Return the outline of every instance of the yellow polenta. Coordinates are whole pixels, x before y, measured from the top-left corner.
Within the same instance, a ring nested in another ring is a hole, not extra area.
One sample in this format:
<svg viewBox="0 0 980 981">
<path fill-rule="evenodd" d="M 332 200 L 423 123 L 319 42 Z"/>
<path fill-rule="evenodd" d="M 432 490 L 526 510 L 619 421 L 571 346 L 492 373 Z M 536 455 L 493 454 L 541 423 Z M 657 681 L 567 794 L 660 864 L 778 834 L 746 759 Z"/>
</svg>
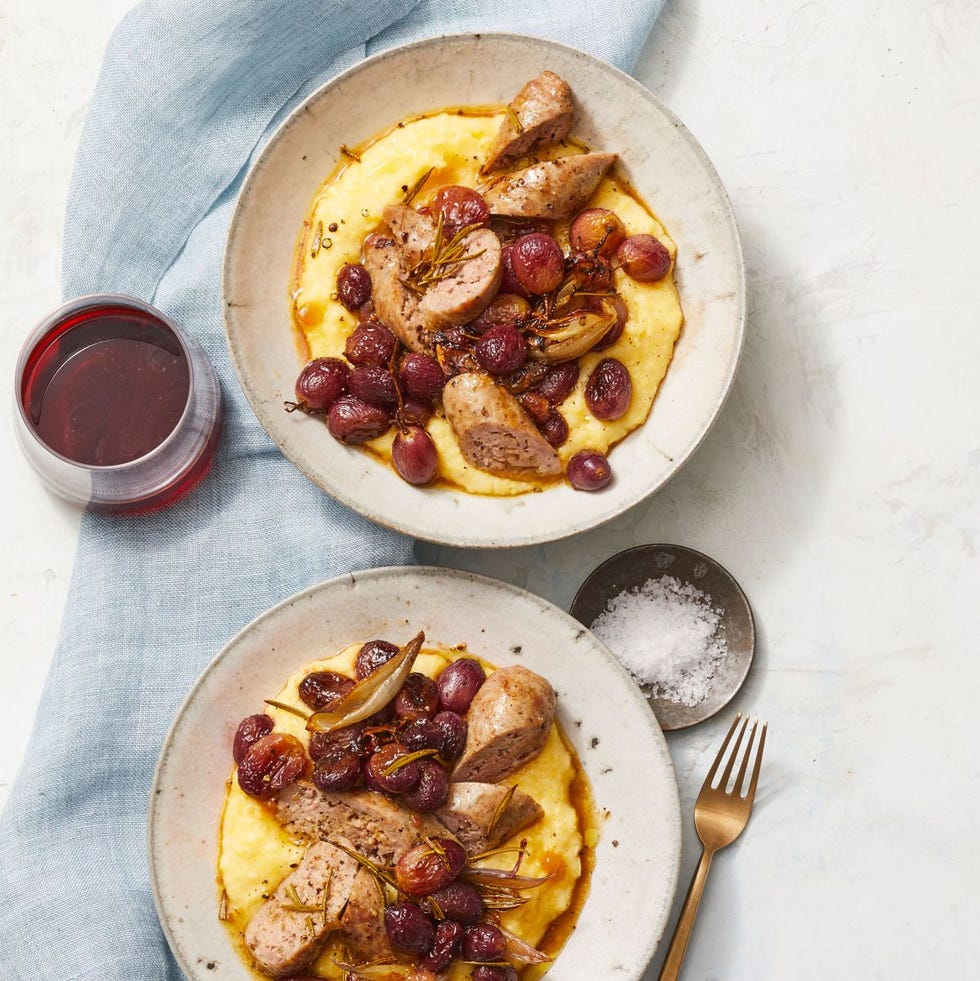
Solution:
<svg viewBox="0 0 980 981">
<path fill-rule="evenodd" d="M 555 724 L 541 754 L 506 781 L 507 786 L 515 784 L 540 803 L 546 818 L 515 837 L 527 839 L 529 855 L 522 863 L 520 873 L 531 876 L 553 875 L 549 882 L 527 894 L 533 898 L 525 906 L 502 914 L 502 925 L 533 945 L 540 942 L 554 921 L 584 896 L 582 856 L 595 845 L 595 828 L 587 794 L 582 794 L 581 782 L 585 780 L 580 765 Z M 247 960 L 248 954 L 240 940 L 250 918 L 302 857 L 307 843 L 289 838 L 269 808 L 243 792 L 233 776 L 230 780 L 220 826 L 218 871 L 227 924 Z M 312 671 L 330 670 L 354 676 L 354 660 L 361 644 L 353 644 L 330 658 L 311 663 L 294 673 L 272 700 L 303 708 L 298 692 L 299 683 Z M 271 705 L 264 710 L 274 720 L 275 730 L 297 736 L 306 746 L 308 737 L 303 719 Z M 414 670 L 435 677 L 460 651 L 425 649 L 416 660 Z M 328 945 L 313 966 L 324 978 L 343 979 L 343 971 L 334 964 L 334 958 L 344 959 L 343 949 L 335 942 Z M 481 864 L 512 867 L 514 854 L 506 854 Z M 456 965 L 447 977 L 452 981 L 467 978 L 469 969 Z M 524 978 L 540 977 L 543 967 L 526 971 Z M 572 788 L 577 779 L 579 783 L 577 795 Z M 493 666 L 483 662 L 489 674 Z"/>
<path fill-rule="evenodd" d="M 479 173 L 504 114 L 490 110 L 475 114 L 444 111 L 408 120 L 372 141 L 330 175 L 318 193 L 298 244 L 292 288 L 294 317 L 305 359 L 343 355 L 345 340 L 358 322 L 337 299 L 337 274 L 344 263 L 359 263 L 363 239 L 380 225 L 385 206 L 402 201 L 405 188 L 413 187 L 430 168 L 434 169 L 413 204 L 424 205 L 439 187 L 455 183 L 477 188 L 481 181 Z M 630 310 L 626 330 L 617 343 L 601 353 L 590 353 L 579 359 L 582 370 L 576 389 L 559 408 L 569 426 L 569 438 L 557 451 L 564 465 L 578 450 L 593 449 L 604 453 L 645 421 L 671 359 L 683 318 L 673 274 L 656 283 L 638 283 L 617 269 L 614 283 Z M 545 487 L 544 483 L 499 477 L 465 463 L 449 424 L 440 410 L 426 427 L 438 448 L 441 478 L 469 492 L 492 495 L 514 495 Z M 593 367 L 604 357 L 617 358 L 631 371 L 633 398 L 626 414 L 612 423 L 593 418 L 584 401 L 584 387 Z M 614 177 L 605 176 L 589 205 L 615 211 L 630 234 L 648 233 L 660 239 L 674 256 L 676 247 L 661 224 L 627 186 Z M 395 429 L 364 445 L 388 462 Z M 570 144 L 551 151 L 545 157 L 581 152 Z M 316 251 L 311 245 L 318 234 L 322 245 Z"/>
</svg>

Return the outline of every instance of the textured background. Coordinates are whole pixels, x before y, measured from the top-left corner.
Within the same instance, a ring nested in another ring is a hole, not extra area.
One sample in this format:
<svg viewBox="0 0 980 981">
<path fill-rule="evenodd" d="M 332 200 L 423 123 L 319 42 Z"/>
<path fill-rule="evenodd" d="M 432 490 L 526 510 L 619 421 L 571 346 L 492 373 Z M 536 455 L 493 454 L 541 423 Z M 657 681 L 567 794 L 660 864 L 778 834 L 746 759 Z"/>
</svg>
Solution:
<svg viewBox="0 0 980 981">
<path fill-rule="evenodd" d="M 971 977 L 980 952 L 971 917 L 980 863 L 970 824 L 980 796 L 972 705 L 980 677 L 975 636 L 980 481 L 980 302 L 977 297 L 980 152 L 978 117 L 980 4 L 972 1 L 814 2 L 669 0 L 636 72 L 687 123 L 715 163 L 734 201 L 748 264 L 749 326 L 744 360 L 730 402 L 706 444 L 667 490 L 610 526 L 569 542 L 516 552 L 463 554 L 420 546 L 419 558 L 498 575 L 567 606 L 580 580 L 608 554 L 641 541 L 676 541 L 711 553 L 740 578 L 758 614 L 761 640 L 756 669 L 735 707 L 767 716 L 772 730 L 757 812 L 743 840 L 716 861 L 688 966 L 693 979 Z M 105 42 L 128 3 L 4 0 L 0 4 L 0 368 L 8 394 L 17 349 L 30 326 L 57 302 L 62 213 L 76 143 Z M 0 569 L 0 722 L 0 801 L 20 762 L 58 627 L 74 550 L 77 516 L 43 493 L 17 452 L 8 422 L 0 427 L 4 524 Z M 669 738 L 687 815 L 726 719 Z M 684 878 L 696 859 L 693 834 L 686 828 Z"/>
</svg>

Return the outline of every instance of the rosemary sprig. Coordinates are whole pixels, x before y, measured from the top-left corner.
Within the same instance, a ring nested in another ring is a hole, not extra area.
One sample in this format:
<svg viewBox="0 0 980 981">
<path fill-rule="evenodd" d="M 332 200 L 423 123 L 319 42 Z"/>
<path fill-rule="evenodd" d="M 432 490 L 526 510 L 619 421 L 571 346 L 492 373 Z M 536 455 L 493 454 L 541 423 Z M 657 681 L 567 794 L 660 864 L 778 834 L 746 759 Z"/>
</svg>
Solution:
<svg viewBox="0 0 980 981">
<path fill-rule="evenodd" d="M 402 202 L 405 205 L 409 205 L 414 199 L 436 168 L 431 166 L 409 189 L 405 191 Z"/>
<path fill-rule="evenodd" d="M 517 133 L 524 133 L 524 127 L 512 106 L 508 105 L 506 108 L 507 115 Z"/>
<path fill-rule="evenodd" d="M 441 210 L 438 216 L 433 245 L 411 271 L 408 278 L 410 287 L 420 292 L 454 272 L 459 265 L 483 254 L 485 250 L 467 254 L 465 239 L 468 234 L 481 226 L 476 223 L 461 228 L 448 242 L 444 242 L 443 229 L 443 218 Z"/>
<path fill-rule="evenodd" d="M 325 915 L 325 907 L 311 905 L 303 902 L 298 895 L 295 886 L 291 884 L 285 888 L 285 893 L 289 903 L 282 903 L 282 908 L 290 912 Z"/>
<path fill-rule="evenodd" d="M 499 803 L 495 810 L 488 827 L 488 835 L 492 834 L 502 816 L 512 801 L 516 788 L 516 784 L 509 787 L 506 793 Z"/>
<path fill-rule="evenodd" d="M 309 719 L 309 713 L 305 712 L 298 708 L 289 704 L 270 699 L 264 699 L 266 704 L 290 713 L 299 717 L 305 720 Z"/>
<path fill-rule="evenodd" d="M 381 867 L 377 865 L 364 856 L 344 846 L 336 840 L 328 839 L 329 843 L 354 859 L 370 871 L 376 878 L 380 879 L 395 889 L 398 889 L 397 885 L 392 876 Z"/>
<path fill-rule="evenodd" d="M 416 760 L 437 755 L 438 750 L 434 749 L 425 749 L 409 753 L 399 757 L 383 769 L 382 772 L 386 777 L 396 772 L 404 766 Z"/>
</svg>

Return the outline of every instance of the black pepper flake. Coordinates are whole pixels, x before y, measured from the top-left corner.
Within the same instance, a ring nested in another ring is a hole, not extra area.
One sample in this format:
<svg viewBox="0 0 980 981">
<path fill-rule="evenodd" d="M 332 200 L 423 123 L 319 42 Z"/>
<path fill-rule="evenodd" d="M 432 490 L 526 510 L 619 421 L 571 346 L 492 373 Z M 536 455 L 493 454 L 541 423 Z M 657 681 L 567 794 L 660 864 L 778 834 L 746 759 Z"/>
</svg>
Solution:
<svg viewBox="0 0 980 981">
<path fill-rule="evenodd" d="M 590 748 L 596 748 L 599 744 L 599 737 L 592 737 L 590 741 Z"/>
<path fill-rule="evenodd" d="M 619 847 L 619 841 L 613 838 L 612 843 L 613 847 Z"/>
<path fill-rule="evenodd" d="M 515 645 L 510 648 L 511 653 L 515 655 L 520 655 L 522 652 L 522 645 Z"/>
</svg>

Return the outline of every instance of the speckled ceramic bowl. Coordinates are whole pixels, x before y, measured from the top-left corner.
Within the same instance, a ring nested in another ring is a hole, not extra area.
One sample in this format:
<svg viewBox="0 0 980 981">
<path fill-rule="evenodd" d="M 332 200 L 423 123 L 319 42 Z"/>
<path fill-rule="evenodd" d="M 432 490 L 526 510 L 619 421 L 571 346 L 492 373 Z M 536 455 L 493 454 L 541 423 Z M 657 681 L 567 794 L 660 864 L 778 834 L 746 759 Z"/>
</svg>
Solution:
<svg viewBox="0 0 980 981">
<path fill-rule="evenodd" d="M 582 52 L 551 42 L 521 36 L 484 34 L 431 39 L 382 53 L 336 78 L 311 96 L 274 134 L 245 181 L 232 222 L 225 257 L 223 291 L 227 336 L 240 381 L 261 424 L 287 457 L 321 488 L 370 519 L 424 540 L 465 547 L 520 546 L 562 538 L 609 521 L 662 486 L 694 452 L 712 425 L 729 392 L 742 346 L 744 322 L 744 279 L 740 245 L 730 203 L 712 165 L 685 126 L 646 89 L 624 73 Z M 441 488 L 418 489 L 402 481 L 393 471 L 364 452 L 335 442 L 321 425 L 308 425 L 283 410 L 301 366 L 293 339 L 288 284 L 297 235 L 316 191 L 337 162 L 340 144 L 355 145 L 411 113 L 452 105 L 506 103 L 523 82 L 550 68 L 570 81 L 579 108 L 575 132 L 594 148 L 618 151 L 622 170 L 661 219 L 678 246 L 676 274 L 686 321 L 675 354 L 648 421 L 614 449 L 611 458 L 616 480 L 599 494 L 583 494 L 566 485 L 511 498 L 487 497 Z"/>
<path fill-rule="evenodd" d="M 357 640 L 424 629 L 430 642 L 450 646 L 465 641 L 471 651 L 500 665 L 519 663 L 550 678 L 558 693 L 558 717 L 586 768 L 603 822 L 589 894 L 574 932 L 548 973 L 548 981 L 594 981 L 598 978 L 638 979 L 652 957 L 664 929 L 676 887 L 681 841 L 678 791 L 666 743 L 643 696 L 613 655 L 574 619 L 544 600 L 495 580 L 437 568 L 386 568 L 335 579 L 302 592 L 259 617 L 228 644 L 199 679 L 180 711 L 162 752 L 153 785 L 149 815 L 149 862 L 157 908 L 168 939 L 182 970 L 191 981 L 255 981 L 218 918 L 217 834 L 237 721 L 256 711 L 295 669 Z"/>
</svg>

